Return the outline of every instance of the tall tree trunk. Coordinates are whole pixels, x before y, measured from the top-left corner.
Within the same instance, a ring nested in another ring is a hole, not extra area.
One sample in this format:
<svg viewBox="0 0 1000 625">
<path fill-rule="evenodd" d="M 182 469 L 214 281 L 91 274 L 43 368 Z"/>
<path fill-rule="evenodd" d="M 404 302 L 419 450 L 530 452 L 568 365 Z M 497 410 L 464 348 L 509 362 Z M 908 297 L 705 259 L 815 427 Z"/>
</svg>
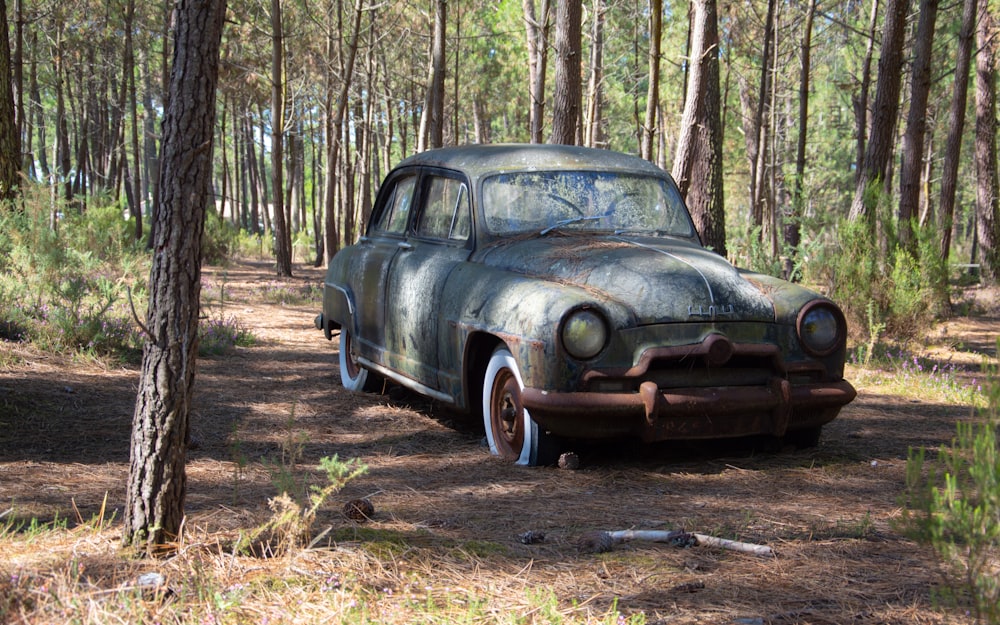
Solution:
<svg viewBox="0 0 1000 625">
<path fill-rule="evenodd" d="M 856 125 L 855 170 L 855 183 L 861 176 L 864 162 L 869 131 L 868 122 L 869 95 L 871 82 L 871 66 L 874 53 L 879 3 L 879 0 L 872 0 L 870 15 L 865 58 L 863 62 L 861 79 L 857 94 L 852 96 Z"/>
<path fill-rule="evenodd" d="M 570 1 L 559 2 L 556 13 L 556 37 L 555 50 L 556 56 L 555 81 L 553 105 L 553 128 L 551 142 L 555 144 L 576 145 L 578 141 L 581 101 L 582 1 Z"/>
<path fill-rule="evenodd" d="M 12 91 L 10 48 L 8 38 L 8 27 L 6 15 L 6 0 L 0 0 L 0 201 L 12 201 L 18 194 L 21 164 L 20 136 L 16 119 L 14 95 Z"/>
<path fill-rule="evenodd" d="M 447 20 L 447 0 L 435 0 L 435 12 L 428 78 L 418 140 L 418 153 L 430 148 L 438 148 L 443 146 L 444 111 L 445 77 L 445 39 Z"/>
<path fill-rule="evenodd" d="M 11 73 L 12 87 L 14 91 L 14 108 L 17 132 L 19 142 L 29 142 L 30 133 L 27 129 L 27 119 L 25 114 L 23 69 L 24 59 L 24 25 L 23 4 L 22 0 L 14 0 L 14 38 L 11 63 Z M 21 170 L 27 172 L 31 168 L 26 152 L 19 154 L 21 161 Z"/>
<path fill-rule="evenodd" d="M 72 196 L 72 188 L 69 174 L 71 167 L 68 121 L 67 121 L 65 89 L 65 75 L 63 53 L 63 25 L 59 22 L 54 44 L 53 55 L 55 62 L 53 67 L 56 95 L 56 117 L 55 121 L 56 129 L 56 177 L 53 184 L 63 183 L 63 198 L 68 202 Z"/>
<path fill-rule="evenodd" d="M 654 140 L 657 133 L 657 114 L 659 102 L 660 66 L 662 26 L 662 15 L 663 11 L 662 0 L 649 0 L 649 32 L 648 87 L 646 107 L 640 150 L 640 157 L 650 161 L 654 161 Z"/>
<path fill-rule="evenodd" d="M 901 246 L 915 255 L 917 251 L 911 221 L 918 215 L 923 167 L 924 140 L 926 132 L 926 115 L 931 83 L 931 61 L 938 0 L 921 0 L 918 28 L 913 45 L 913 59 L 911 79 L 911 95 L 906 127 L 902 142 L 902 162 L 900 170 L 900 197 L 898 215 L 898 229 Z"/>
<path fill-rule="evenodd" d="M 531 102 L 529 117 L 529 134 L 531 143 L 543 143 L 543 138 L 546 72 L 548 55 L 548 41 L 550 18 L 550 0 L 542 0 L 538 17 L 536 18 L 534 0 L 522 0 L 522 5 L 526 27 L 529 62 L 529 91 Z"/>
<path fill-rule="evenodd" d="M 343 122 L 348 102 L 348 97 L 352 81 L 358 45 L 359 33 L 364 6 L 363 0 L 355 0 L 353 27 L 351 31 L 351 38 L 346 51 L 346 60 L 339 92 L 335 101 L 330 100 L 334 91 L 332 82 L 327 85 L 328 110 L 336 106 L 332 119 L 328 118 L 327 129 L 328 145 L 324 205 L 326 216 L 325 220 L 326 252 L 328 261 L 340 249 L 339 232 L 336 221 L 337 177 Z M 327 46 L 328 62 L 332 63 L 333 47 L 333 32 L 329 32 Z"/>
<path fill-rule="evenodd" d="M 978 9 L 976 77 L 976 113 L 975 156 L 977 179 L 976 225 L 978 246 L 981 253 L 981 270 L 984 281 L 995 284 L 1000 278 L 1000 181 L 998 183 L 997 158 L 996 48 L 995 37 L 996 19 L 990 11 L 989 0 L 979 0 Z"/>
<path fill-rule="evenodd" d="M 291 236 L 285 213 L 284 192 L 284 117 L 285 104 L 283 70 L 283 32 L 281 0 L 271 0 L 272 55 L 271 132 L 271 167 L 273 216 L 276 265 L 276 272 L 279 277 L 288 277 L 292 275 Z"/>
<path fill-rule="evenodd" d="M 161 547 L 178 538 L 182 526 L 186 488 L 186 456 L 190 433 L 189 419 L 197 356 L 201 261 L 201 241 L 209 195 L 218 61 L 225 14 L 225 0 L 179 0 L 176 6 L 176 29 L 173 66 L 170 82 L 170 103 L 163 125 L 164 136 L 160 212 L 149 285 L 149 298 L 141 374 L 132 426 L 130 468 L 126 498 L 123 543 L 134 546 Z"/>
<path fill-rule="evenodd" d="M 604 144 L 605 140 L 602 129 L 603 90 L 604 72 L 603 62 L 604 54 L 604 30 L 606 7 L 605 0 L 594 0 L 593 9 L 594 16 L 593 20 L 591 50 L 590 75 L 588 83 L 587 108 L 585 119 L 584 145 L 591 147 L 596 147 Z"/>
<path fill-rule="evenodd" d="M 690 59 L 685 103 L 677 149 L 672 173 L 689 208 L 702 242 L 720 254 L 726 255 L 726 242 L 722 170 L 721 111 L 719 76 L 717 8 L 715 0 L 692 0 Z"/>
<path fill-rule="evenodd" d="M 878 65 L 878 76 L 870 136 L 865 153 L 864 165 L 856 184 L 856 189 L 849 216 L 850 220 L 869 219 L 873 225 L 875 221 L 875 209 L 884 184 L 895 143 L 895 126 L 899 103 L 901 76 L 899 69 L 903 63 L 903 48 L 906 26 L 906 18 L 909 8 L 910 0 L 889 0 L 886 12 L 880 58 Z"/>
<path fill-rule="evenodd" d="M 765 205 L 768 194 L 765 189 L 765 166 L 768 155 L 769 136 L 765 130 L 768 120 L 766 115 L 772 90 L 771 69 L 774 41 L 776 0 L 768 0 L 767 14 L 765 19 L 764 38 L 759 85 L 751 131 L 747 138 L 748 147 L 752 143 L 752 152 L 748 152 L 750 168 L 750 199 L 752 224 L 760 229 L 760 236 L 764 235 L 766 229 L 764 222 Z"/>
<path fill-rule="evenodd" d="M 135 74 L 136 67 L 132 31 L 135 9 L 135 0 L 127 0 L 126 7 L 125 48 L 124 52 L 125 58 L 122 89 L 128 93 L 129 113 L 131 125 L 131 145 L 134 161 L 134 167 L 128 169 L 129 174 L 126 179 L 131 217 L 135 220 L 134 237 L 135 241 L 141 241 L 143 234 L 143 225 L 141 183 L 142 160 L 139 150 L 138 109 Z M 123 162 L 127 164 L 127 150 L 123 144 L 122 155 Z"/>
<path fill-rule="evenodd" d="M 964 129 L 967 100 L 969 71 L 976 26 L 977 0 L 964 0 L 962 18 L 956 55 L 956 65 L 952 99 L 950 107 L 947 142 L 943 159 L 938 223 L 941 236 L 941 245 L 940 252 L 946 263 L 950 254 L 959 163 Z"/>
<path fill-rule="evenodd" d="M 796 147 L 795 173 L 790 211 L 784 218 L 784 241 L 787 254 L 783 268 L 785 280 L 795 279 L 794 270 L 801 238 L 801 219 L 805 212 L 804 186 L 809 109 L 809 92 L 811 61 L 811 46 L 813 23 L 818 0 L 809 0 L 800 48 L 800 71 L 798 113 L 799 126 Z"/>
</svg>

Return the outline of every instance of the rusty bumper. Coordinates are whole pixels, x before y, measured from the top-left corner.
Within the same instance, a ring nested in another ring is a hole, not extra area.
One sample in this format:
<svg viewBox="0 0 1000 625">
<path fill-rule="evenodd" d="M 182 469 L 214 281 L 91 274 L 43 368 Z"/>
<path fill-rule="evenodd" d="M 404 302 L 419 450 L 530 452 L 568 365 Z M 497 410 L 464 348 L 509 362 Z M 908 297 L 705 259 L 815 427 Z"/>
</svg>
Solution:
<svg viewBox="0 0 1000 625">
<path fill-rule="evenodd" d="M 766 386 L 659 389 L 653 381 L 641 383 L 638 393 L 571 392 L 563 393 L 524 388 L 522 395 L 523 405 L 539 424 L 557 435 L 584 438 L 600 438 L 616 436 L 638 436 L 647 441 L 737 437 L 763 434 L 781 436 L 790 431 L 821 426 L 835 418 L 841 408 L 855 398 L 857 392 L 848 381 L 791 385 L 786 379 L 774 377 Z"/>
</svg>

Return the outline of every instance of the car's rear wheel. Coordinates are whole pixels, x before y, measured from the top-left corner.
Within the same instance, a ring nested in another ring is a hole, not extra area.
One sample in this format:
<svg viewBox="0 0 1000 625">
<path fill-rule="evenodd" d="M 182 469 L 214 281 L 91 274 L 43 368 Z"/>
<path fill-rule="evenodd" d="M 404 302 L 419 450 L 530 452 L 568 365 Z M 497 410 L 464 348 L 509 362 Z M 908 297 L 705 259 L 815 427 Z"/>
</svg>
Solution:
<svg viewBox="0 0 1000 625">
<path fill-rule="evenodd" d="M 483 391 L 483 406 L 484 426 L 491 453 L 521 465 L 534 466 L 552 464 L 558 456 L 558 442 L 556 438 L 539 427 L 523 406 L 521 396 L 523 385 L 517 365 L 510 351 L 502 347 L 495 350 L 489 361 L 484 378 Z"/>
<path fill-rule="evenodd" d="M 383 382 L 380 376 L 360 366 L 357 361 L 353 348 L 352 336 L 346 327 L 342 327 L 340 332 L 339 361 L 340 374 L 342 385 L 348 390 L 358 392 L 373 392 L 379 390 L 382 386 Z"/>
</svg>

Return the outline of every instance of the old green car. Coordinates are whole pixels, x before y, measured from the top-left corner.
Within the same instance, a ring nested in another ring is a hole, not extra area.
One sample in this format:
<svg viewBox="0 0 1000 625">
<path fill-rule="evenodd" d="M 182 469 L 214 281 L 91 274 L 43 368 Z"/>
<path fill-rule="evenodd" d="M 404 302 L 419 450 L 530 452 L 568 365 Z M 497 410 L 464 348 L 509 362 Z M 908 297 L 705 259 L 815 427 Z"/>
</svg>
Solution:
<svg viewBox="0 0 1000 625">
<path fill-rule="evenodd" d="M 526 466 L 553 462 L 565 439 L 635 437 L 648 441 L 720 438 L 765 435 L 803 445 L 816 445 L 822 429 L 856 393 L 843 377 L 846 331 L 844 315 L 833 302 L 809 290 L 769 276 L 740 270 L 702 246 L 671 176 L 643 159 L 604 150 L 548 145 L 482 145 L 428 151 L 403 160 L 383 181 L 365 235 L 332 257 L 325 280 L 322 311 L 315 324 L 330 339 L 339 333 L 339 370 L 343 386 L 354 391 L 374 391 L 390 381 L 482 418 L 491 452 Z"/>
</svg>

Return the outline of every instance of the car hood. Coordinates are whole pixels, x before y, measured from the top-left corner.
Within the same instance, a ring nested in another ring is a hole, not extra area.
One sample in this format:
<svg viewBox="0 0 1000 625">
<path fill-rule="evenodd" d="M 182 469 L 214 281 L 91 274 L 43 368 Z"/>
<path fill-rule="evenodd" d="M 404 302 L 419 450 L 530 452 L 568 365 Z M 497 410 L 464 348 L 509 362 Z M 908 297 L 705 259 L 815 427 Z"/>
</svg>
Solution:
<svg viewBox="0 0 1000 625">
<path fill-rule="evenodd" d="M 774 322 L 775 316 L 773 302 L 725 259 L 695 244 L 673 239 L 636 238 L 622 236 L 584 236 L 553 234 L 500 243 L 490 247 L 479 259 L 484 264 L 500 269 L 553 282 L 576 285 L 595 292 L 596 300 L 608 298 L 630 307 L 639 325 L 667 322 L 709 320 Z"/>
</svg>

